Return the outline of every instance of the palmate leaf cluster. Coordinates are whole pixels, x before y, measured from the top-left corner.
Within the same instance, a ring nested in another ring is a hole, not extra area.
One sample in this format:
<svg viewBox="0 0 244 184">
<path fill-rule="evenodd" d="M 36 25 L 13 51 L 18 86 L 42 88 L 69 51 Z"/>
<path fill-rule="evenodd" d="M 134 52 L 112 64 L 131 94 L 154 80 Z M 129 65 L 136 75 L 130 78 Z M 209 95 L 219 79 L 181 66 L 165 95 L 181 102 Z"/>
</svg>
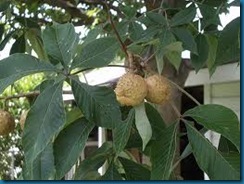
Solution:
<svg viewBox="0 0 244 184">
<path fill-rule="evenodd" d="M 0 61 L 0 94 L 11 84 L 25 76 L 44 72 L 49 77 L 40 84 L 40 93 L 31 107 L 27 117 L 22 137 L 22 143 L 24 154 L 24 165 L 20 178 L 38 180 L 54 179 L 59 180 L 76 164 L 78 165 L 73 179 L 124 180 L 166 180 L 174 178 L 173 171 L 175 164 L 175 156 L 177 145 L 179 120 L 168 126 L 154 107 L 148 103 L 144 103 L 139 106 L 130 108 L 126 118 L 122 118 L 121 108 L 116 99 L 113 89 L 109 87 L 99 86 L 94 86 L 81 82 L 77 73 L 92 68 L 105 67 L 114 60 L 115 56 L 121 55 L 120 46 L 114 34 L 96 28 L 90 31 L 85 39 L 80 39 L 74 28 L 73 24 L 69 23 L 61 24 L 55 23 L 46 27 L 39 37 L 29 33 L 30 29 L 24 33 L 27 38 L 33 42 L 32 47 L 37 54 L 38 58 L 31 55 L 22 53 L 20 45 L 24 38 L 18 37 L 13 45 L 11 55 Z M 163 58 L 167 58 L 178 71 L 181 61 L 181 52 L 188 49 L 191 53 L 191 64 L 197 72 L 207 64 L 211 75 L 218 65 L 231 61 L 239 60 L 239 17 L 230 23 L 220 32 L 209 30 L 209 25 L 218 25 L 218 18 L 211 20 L 214 5 L 209 5 L 206 0 L 206 4 L 191 4 L 170 17 L 163 16 L 157 11 L 149 11 L 136 18 L 132 8 L 124 7 L 125 18 L 116 25 L 122 39 L 128 39 L 132 42 L 128 46 L 128 50 L 140 54 L 147 45 L 153 45 L 157 62 L 157 68 L 160 74 L 164 63 Z M 199 166 L 212 180 L 240 180 L 240 126 L 238 118 L 233 111 L 223 106 L 211 104 L 213 105 L 201 105 L 188 111 L 183 114 L 184 122 L 187 128 L 187 134 L 189 141 L 186 155 L 193 153 Z M 113 142 L 107 141 L 90 156 L 78 164 L 77 161 L 86 144 L 89 135 L 94 127 L 101 127 L 111 130 L 113 135 Z M 75 102 L 81 113 L 70 118 L 71 111 L 66 111 L 63 99 L 63 89 L 64 83 L 71 87 Z M 202 134 L 195 129 L 189 117 L 193 119 L 207 130 L 212 130 L 221 134 L 220 146 L 217 150 Z M 147 155 L 150 159 L 152 165 L 146 166 L 124 156 L 125 150 L 131 148 L 136 148 L 143 154 Z M 194 21 L 196 14 L 198 7 L 203 15 L 201 27 L 196 27 Z M 100 176 L 97 170 L 106 162 L 108 166 L 104 175 Z M 234 31 L 237 39 L 231 39 Z"/>
</svg>

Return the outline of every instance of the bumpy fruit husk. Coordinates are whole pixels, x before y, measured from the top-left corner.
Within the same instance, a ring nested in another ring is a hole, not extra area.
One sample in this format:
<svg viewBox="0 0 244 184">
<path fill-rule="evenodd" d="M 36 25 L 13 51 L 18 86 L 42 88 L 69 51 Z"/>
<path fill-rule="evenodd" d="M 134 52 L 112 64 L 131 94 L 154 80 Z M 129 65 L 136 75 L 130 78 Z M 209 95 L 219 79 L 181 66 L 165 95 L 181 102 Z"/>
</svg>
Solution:
<svg viewBox="0 0 244 184">
<path fill-rule="evenodd" d="M 13 117 L 8 111 L 0 110 L 0 135 L 4 135 L 3 136 L 7 135 L 14 130 L 15 126 L 14 118 Z"/>
<path fill-rule="evenodd" d="M 25 123 L 27 115 L 29 111 L 28 109 L 27 111 L 25 111 L 21 114 L 20 121 L 19 121 L 21 129 L 23 130 L 24 128 Z"/>
<path fill-rule="evenodd" d="M 163 77 L 157 74 L 150 76 L 149 77 L 145 79 L 147 85 L 148 91 L 146 98 L 146 100 L 152 103 L 159 104 L 161 104 L 169 100 L 170 96 L 171 87 L 168 81 Z"/>
<path fill-rule="evenodd" d="M 115 89 L 116 96 L 117 100 L 121 105 L 130 106 L 134 106 L 138 105 L 143 102 L 144 99 L 147 94 L 147 86 L 144 79 L 139 75 L 134 74 L 130 73 L 126 73 L 126 74 L 122 76 L 119 80 Z"/>
</svg>

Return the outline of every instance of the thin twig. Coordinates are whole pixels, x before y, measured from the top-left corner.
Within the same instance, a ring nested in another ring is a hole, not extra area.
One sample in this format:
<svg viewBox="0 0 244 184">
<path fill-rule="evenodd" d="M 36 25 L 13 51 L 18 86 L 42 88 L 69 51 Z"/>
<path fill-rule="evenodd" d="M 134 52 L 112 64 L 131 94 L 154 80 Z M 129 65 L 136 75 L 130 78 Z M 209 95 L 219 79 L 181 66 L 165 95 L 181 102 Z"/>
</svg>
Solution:
<svg viewBox="0 0 244 184">
<path fill-rule="evenodd" d="M 4 97 L 0 97 L 0 100 L 6 100 L 4 101 L 10 100 L 15 98 L 28 97 L 36 96 L 40 94 L 40 92 L 38 91 L 32 91 L 32 92 L 17 94 L 19 95 L 15 95 Z"/>
<path fill-rule="evenodd" d="M 86 84 L 88 84 L 88 81 L 86 76 L 84 72 L 82 72 L 83 76 L 85 80 Z"/>
<path fill-rule="evenodd" d="M 177 84 L 169 79 L 165 77 L 166 81 L 167 80 L 177 88 L 188 97 L 199 106 L 201 105 L 201 103 L 197 101 L 194 97 L 182 88 Z"/>
<path fill-rule="evenodd" d="M 127 47 L 123 42 L 121 39 L 121 38 L 116 28 L 112 19 L 108 4 L 107 3 L 105 0 L 104 4 L 107 10 L 108 18 L 108 19 L 110 22 L 113 30 L 114 30 L 116 37 L 118 40 L 121 46 L 121 48 L 128 58 L 129 55 L 127 51 Z"/>
<path fill-rule="evenodd" d="M 173 109 L 177 115 L 179 119 L 180 118 L 182 117 L 182 116 L 180 112 L 174 104 L 170 101 L 170 104 Z"/>
</svg>

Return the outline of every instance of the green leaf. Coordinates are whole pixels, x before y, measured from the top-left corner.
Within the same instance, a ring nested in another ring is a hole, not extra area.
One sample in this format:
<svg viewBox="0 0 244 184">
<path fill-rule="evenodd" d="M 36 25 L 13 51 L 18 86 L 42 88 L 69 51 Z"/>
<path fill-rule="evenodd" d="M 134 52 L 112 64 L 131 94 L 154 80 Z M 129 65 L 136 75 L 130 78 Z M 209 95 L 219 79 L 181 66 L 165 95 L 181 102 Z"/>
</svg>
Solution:
<svg viewBox="0 0 244 184">
<path fill-rule="evenodd" d="M 147 43 L 155 39 L 154 37 L 160 32 L 160 28 L 159 30 L 158 26 L 153 26 L 149 27 L 145 30 L 144 30 L 140 36 L 138 33 L 138 36 L 137 40 L 133 43 L 136 44 L 143 43 Z"/>
<path fill-rule="evenodd" d="M 37 98 L 35 102 L 31 108 L 26 119 L 24 133 L 23 131 L 23 136 L 22 140 L 23 144 L 23 149 L 25 153 L 25 159 L 27 166 L 28 164 L 32 165 L 38 155 L 42 152 L 58 133 L 62 128 L 65 122 L 65 114 L 63 101 L 62 96 L 62 90 L 63 82 L 60 82 L 45 89 Z"/>
<path fill-rule="evenodd" d="M 219 142 L 218 149 L 220 152 L 225 153 L 238 152 L 238 151 L 234 144 L 223 136 L 221 134 Z"/>
<path fill-rule="evenodd" d="M 182 44 L 181 42 L 172 42 L 162 48 L 158 52 L 158 54 L 156 54 L 156 58 L 158 62 L 157 63 L 159 70 L 158 72 L 162 71 L 164 62 L 162 62 L 162 58 L 165 57 L 171 62 L 176 69 L 177 70 L 179 69 L 181 62 L 181 52 L 183 51 Z"/>
<path fill-rule="evenodd" d="M 44 47 L 48 55 L 55 60 L 57 60 L 62 63 L 65 68 L 66 68 L 71 64 L 72 58 L 73 60 L 75 50 L 78 43 L 78 36 L 75 32 L 74 26 L 73 25 L 69 23 L 63 24 L 58 24 L 56 23 L 51 26 L 47 27 L 46 28 L 43 32 L 43 37 Z"/>
<path fill-rule="evenodd" d="M 204 30 L 207 26 L 212 25 L 219 25 L 221 24 L 218 12 L 216 10 L 213 6 L 211 6 L 204 4 L 199 4 L 198 6 L 200 10 L 202 17 L 200 20 L 201 20 L 201 29 Z"/>
<path fill-rule="evenodd" d="M 198 72 L 206 63 L 208 58 L 209 52 L 209 47 L 208 42 L 205 35 L 201 34 L 200 34 L 196 37 L 196 41 L 198 50 L 198 55 L 191 53 L 191 62 L 193 67 L 195 68 L 196 72 Z"/>
<path fill-rule="evenodd" d="M 163 131 L 166 127 L 166 125 L 164 121 L 159 113 L 153 106 L 148 103 L 145 103 L 146 114 L 151 125 L 152 129 L 152 140 L 158 139 L 162 134 Z"/>
<path fill-rule="evenodd" d="M 180 42 L 174 42 L 168 45 L 164 48 L 165 56 L 169 61 L 175 68 L 178 72 L 178 70 L 181 64 L 182 59 L 181 58 L 181 54 L 183 50 L 182 45 L 182 43 Z"/>
<path fill-rule="evenodd" d="M 178 12 L 178 13 L 174 15 L 170 22 L 170 24 L 172 27 L 181 25 L 186 24 L 192 22 L 196 15 L 196 7 L 193 5 L 191 5 L 191 6 Z"/>
<path fill-rule="evenodd" d="M 25 38 L 24 34 L 22 35 L 18 38 L 16 40 L 12 46 L 10 51 L 10 55 L 14 54 L 15 53 L 24 53 L 26 49 L 25 48 L 26 45 Z"/>
<path fill-rule="evenodd" d="M 36 73 L 47 71 L 58 71 L 55 67 L 50 64 L 39 61 L 38 59 L 32 56 L 24 54 L 21 54 L 17 53 L 19 54 L 14 54 L 4 59 L 0 60 L 0 93 L 2 93 L 5 88 L 12 84 L 19 79 L 25 76 Z"/>
<path fill-rule="evenodd" d="M 215 1 L 211 0 L 205 0 L 203 3 L 211 6 L 218 7 L 225 3 L 227 3 L 227 0 L 213 0 Z"/>
<path fill-rule="evenodd" d="M 55 169 L 54 162 L 53 149 L 53 145 L 50 143 L 49 143 L 42 152 L 38 154 L 36 158 L 32 163 L 27 165 L 23 168 L 23 172 L 24 180 L 53 180 L 55 177 Z"/>
<path fill-rule="evenodd" d="M 174 123 L 162 131 L 161 136 L 160 138 L 155 141 L 152 142 L 151 149 L 151 159 L 152 167 L 151 176 L 151 180 L 168 180 L 172 171 L 171 169 L 173 165 L 174 158 L 176 149 L 176 139 L 178 123 Z"/>
<path fill-rule="evenodd" d="M 123 166 L 123 167 L 125 171 L 127 181 L 128 180 L 149 180 L 150 178 L 150 171 L 146 168 L 140 164 L 137 163 L 133 161 L 126 159 L 122 157 L 118 157 L 119 160 Z"/>
<path fill-rule="evenodd" d="M 133 41 L 137 41 L 137 40 L 141 39 L 144 33 L 144 31 L 142 25 L 136 22 L 131 22 L 129 25 L 129 31 L 130 37 Z"/>
<path fill-rule="evenodd" d="M 34 28 L 39 30 L 41 29 L 39 24 L 38 23 L 35 18 L 29 18 L 22 16 L 24 17 L 20 16 L 15 16 L 14 20 L 21 24 L 23 27 L 28 28 Z"/>
<path fill-rule="evenodd" d="M 111 162 L 106 172 L 101 178 L 101 180 L 122 180 L 122 178 L 116 167 L 116 165 L 112 162 Z"/>
<path fill-rule="evenodd" d="M 118 32 L 118 33 L 122 39 L 122 40 L 125 39 L 126 39 L 128 33 L 129 25 L 129 21 L 125 19 L 119 22 L 115 23 L 115 26 Z M 117 38 L 116 40 L 117 44 L 118 42 Z M 120 47 L 118 43 L 118 47 L 118 48 Z"/>
<path fill-rule="evenodd" d="M 41 39 L 33 29 L 28 29 L 30 30 L 26 31 L 25 35 L 26 39 L 28 39 L 32 48 L 35 52 L 37 54 L 38 58 L 44 61 L 48 61 L 48 57 L 46 51 L 45 52 L 44 47 Z"/>
<path fill-rule="evenodd" d="M 125 145 L 125 149 L 135 148 L 139 148 L 141 151 L 142 145 L 142 140 L 137 130 L 133 127 L 131 130 L 131 133 L 128 141 L 127 142 L 126 147 Z"/>
<path fill-rule="evenodd" d="M 165 51 L 166 52 L 164 48 L 168 45 L 169 45 L 177 40 L 175 38 L 171 31 L 167 29 L 163 29 L 160 34 L 159 37 L 159 45 L 157 47 L 156 53 L 155 58 L 156 56 L 156 61 L 157 65 L 158 73 L 161 73 L 163 69 L 164 64 L 164 60 L 163 59 L 165 55 Z"/>
<path fill-rule="evenodd" d="M 5 38 L 1 41 L 0 46 L 0 51 L 2 51 L 4 49 L 6 45 L 12 37 L 16 32 L 16 30 L 15 30 L 13 31 L 12 31 L 6 34 Z"/>
<path fill-rule="evenodd" d="M 99 35 L 100 34 L 103 32 L 102 28 L 98 26 L 95 27 L 89 31 L 84 39 L 84 41 L 82 45 L 83 46 L 90 42 L 94 41 Z"/>
<path fill-rule="evenodd" d="M 176 51 L 172 51 L 172 52 L 167 53 L 165 56 L 175 68 L 178 72 L 179 69 L 181 64 L 182 59 L 181 56 L 181 52 Z"/>
<path fill-rule="evenodd" d="M 233 20 L 228 24 L 226 26 L 221 33 L 218 41 L 218 45 L 217 49 L 216 60 L 215 64 L 216 66 L 224 64 L 229 62 L 236 61 L 240 59 L 240 49 L 239 45 L 240 39 L 238 35 L 239 35 L 240 29 L 240 17 L 237 18 Z"/>
<path fill-rule="evenodd" d="M 93 123 L 89 122 L 84 118 L 80 118 L 73 123 L 69 125 L 59 133 L 58 137 L 55 139 L 54 146 L 55 161 L 56 171 L 56 175 L 57 179 L 61 179 L 72 167 L 77 161 L 80 155 L 86 144 L 86 142 L 90 133 L 94 127 Z"/>
<path fill-rule="evenodd" d="M 114 147 L 117 153 L 119 153 L 123 150 L 127 143 L 129 139 L 133 122 L 134 122 L 135 114 L 135 113 L 134 109 L 132 109 L 129 114 L 127 118 L 124 122 L 117 123 L 115 129 L 113 131 L 113 141 Z"/>
<path fill-rule="evenodd" d="M 71 82 L 72 89 L 77 105 L 81 110 L 85 117 L 90 121 L 96 123 L 96 125 L 108 128 L 114 128 L 116 123 L 119 123 L 121 120 L 121 115 L 118 102 L 116 100 L 115 94 L 113 90 L 107 87 L 105 87 L 91 86 L 84 83 L 82 83 L 76 79 L 72 79 L 72 84 Z"/>
<path fill-rule="evenodd" d="M 240 163 L 240 153 L 236 152 L 230 152 L 228 153 L 221 153 L 221 154 L 224 158 L 236 171 L 240 173 L 240 167 L 241 169 L 240 165 L 241 161 Z"/>
<path fill-rule="evenodd" d="M 115 57 L 117 50 L 118 52 L 119 47 L 118 40 L 117 42 L 116 38 L 111 37 L 108 37 L 104 38 L 100 38 L 92 41 L 88 43 L 83 47 L 82 48 L 81 52 L 77 54 L 72 65 L 72 68 L 81 67 L 90 68 L 101 67 L 105 66 L 111 62 L 112 62 Z"/>
<path fill-rule="evenodd" d="M 127 6 L 129 5 L 121 6 L 120 4 L 119 8 L 125 15 L 128 19 L 129 19 L 133 18 L 136 14 L 137 12 L 137 8 L 132 6 Z"/>
<path fill-rule="evenodd" d="M 162 29 L 160 34 L 159 35 L 159 43 L 160 41 L 159 46 L 160 49 L 165 47 L 165 46 L 169 45 L 174 42 L 176 42 L 176 38 L 175 37 L 171 31 L 167 29 Z"/>
<path fill-rule="evenodd" d="M 9 8 L 9 6 L 11 3 L 11 1 L 9 0 L 1 0 L 0 5 L 0 12 L 2 12 Z"/>
<path fill-rule="evenodd" d="M 211 77 L 214 72 L 216 68 L 215 63 L 217 49 L 218 43 L 218 41 L 216 37 L 211 35 L 206 35 L 209 47 L 209 52 L 207 62 L 206 61 L 210 75 Z"/>
<path fill-rule="evenodd" d="M 93 179 L 95 178 L 90 178 L 89 175 L 91 173 L 97 172 L 98 169 L 103 165 L 106 160 L 107 159 L 111 156 L 113 148 L 112 149 L 112 144 L 108 142 L 105 142 L 101 147 L 96 150 L 93 154 L 81 162 L 75 173 L 75 180 L 80 180 Z"/>
<path fill-rule="evenodd" d="M 70 110 L 71 111 L 66 112 L 66 121 L 65 126 L 67 126 L 72 123 L 76 120 L 82 117 L 83 117 L 83 115 L 81 111 L 78 107 L 75 107 Z"/>
<path fill-rule="evenodd" d="M 151 20 L 155 24 L 159 26 L 162 26 L 167 25 L 167 21 L 164 16 L 160 13 L 152 12 L 147 12 L 146 15 L 150 21 Z"/>
<path fill-rule="evenodd" d="M 187 129 L 187 133 L 188 137 L 190 143 L 196 160 L 200 168 L 205 172 L 206 172 L 211 180 L 240 180 L 240 173 L 232 164 L 229 160 L 224 158 L 210 142 L 194 128 L 189 124 L 185 123 Z"/>
<path fill-rule="evenodd" d="M 134 107 L 135 111 L 135 124 L 138 131 L 142 139 L 143 144 L 142 149 L 144 150 L 146 146 L 150 140 L 152 136 L 152 129 L 145 110 L 145 106 L 144 103 L 142 103 L 139 105 Z"/>
<path fill-rule="evenodd" d="M 240 7 L 240 0 L 236 0 L 232 1 L 229 5 L 230 6 L 235 6 Z"/>
<path fill-rule="evenodd" d="M 184 116 L 189 116 L 196 120 L 197 122 L 198 123 L 202 125 L 206 128 L 214 131 L 219 133 L 224 136 L 228 139 L 236 146 L 239 151 L 240 149 L 240 126 L 238 118 L 236 114 L 230 109 L 221 105 L 211 104 L 207 104 L 209 105 L 202 105 L 189 110 L 184 113 Z"/>
<path fill-rule="evenodd" d="M 182 160 L 187 157 L 192 153 L 192 149 L 190 144 L 188 143 L 186 147 L 185 147 L 183 152 L 181 153 L 180 158 Z"/>
<path fill-rule="evenodd" d="M 177 38 L 184 44 L 182 45 L 184 49 L 191 51 L 191 52 L 195 54 L 199 53 L 197 51 L 197 45 L 195 41 L 193 36 L 189 30 L 185 28 L 173 28 L 172 31 Z"/>
<path fill-rule="evenodd" d="M 0 42 L 2 39 L 3 34 L 4 35 L 5 28 L 5 24 L 0 24 Z"/>
</svg>

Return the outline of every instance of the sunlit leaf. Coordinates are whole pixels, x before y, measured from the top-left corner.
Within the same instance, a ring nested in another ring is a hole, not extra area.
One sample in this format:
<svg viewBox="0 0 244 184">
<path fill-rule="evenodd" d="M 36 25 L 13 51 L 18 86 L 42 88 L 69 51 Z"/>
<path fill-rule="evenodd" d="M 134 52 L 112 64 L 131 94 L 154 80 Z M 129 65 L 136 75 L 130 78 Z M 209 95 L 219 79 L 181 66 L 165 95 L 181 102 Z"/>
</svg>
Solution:
<svg viewBox="0 0 244 184">
<path fill-rule="evenodd" d="M 135 124 L 138 131 L 141 137 L 143 142 L 143 146 L 142 149 L 144 150 L 147 144 L 151 138 L 152 136 L 152 129 L 150 123 L 148 119 L 145 111 L 145 107 L 144 103 L 143 103 L 139 105 L 134 107 L 135 111 Z"/>
<path fill-rule="evenodd" d="M 12 84 L 17 80 L 23 77 L 31 74 L 38 73 L 46 71 L 54 72 L 58 70 L 52 65 L 47 63 L 42 62 L 36 58 L 32 56 L 24 54 L 18 53 L 10 56 L 4 59 L 0 60 L 0 93 L 2 93 L 5 88 Z"/>
</svg>

